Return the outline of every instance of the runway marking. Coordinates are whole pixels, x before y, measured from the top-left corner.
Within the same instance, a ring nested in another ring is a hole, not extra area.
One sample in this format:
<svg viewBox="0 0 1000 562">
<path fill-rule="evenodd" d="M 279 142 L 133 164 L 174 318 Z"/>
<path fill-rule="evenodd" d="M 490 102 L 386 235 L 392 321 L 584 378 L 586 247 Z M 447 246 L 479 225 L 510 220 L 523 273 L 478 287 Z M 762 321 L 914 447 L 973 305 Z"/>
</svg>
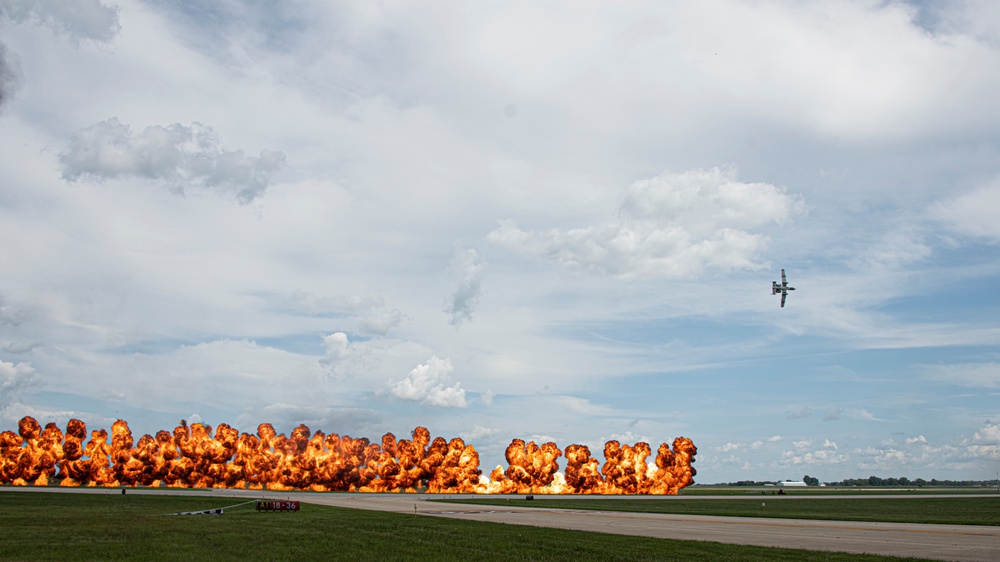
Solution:
<svg viewBox="0 0 1000 562">
<path fill-rule="evenodd" d="M 603 512 L 587 510 L 578 511 L 574 510 L 567 512 L 588 516 L 596 516 L 601 515 L 607 518 L 634 520 L 688 522 L 709 523 L 750 526 L 752 525 L 778 527 L 813 528 L 856 531 L 893 532 L 916 533 L 950 535 L 965 535 L 995 537 L 1000 537 L 1000 529 L 996 532 L 990 532 L 930 529 L 910 529 L 867 527 L 814 523 L 810 524 L 777 522 L 751 518 L 745 521 L 723 520 L 714 519 L 696 520 L 666 516 L 656 517 L 637 515 L 622 515 L 612 512 Z M 568 511 L 545 510 L 545 512 L 555 514 L 564 513 Z M 532 513 L 528 511 L 510 511 L 504 513 Z M 821 521 L 819 520 L 804 520 L 808 521 Z M 882 522 L 871 522 L 877 524 Z"/>
</svg>

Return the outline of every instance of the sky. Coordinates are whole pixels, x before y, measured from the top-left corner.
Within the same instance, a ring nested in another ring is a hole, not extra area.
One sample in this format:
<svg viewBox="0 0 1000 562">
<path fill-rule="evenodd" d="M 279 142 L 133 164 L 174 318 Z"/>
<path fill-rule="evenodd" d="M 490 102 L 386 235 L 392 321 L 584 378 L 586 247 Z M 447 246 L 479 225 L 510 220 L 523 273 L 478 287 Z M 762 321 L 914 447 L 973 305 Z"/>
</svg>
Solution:
<svg viewBox="0 0 1000 562">
<path fill-rule="evenodd" d="M 1000 2 L 727 0 L 604 2 L 368 2 L 104 0 L 0 0 L 0 429 L 14 429 L 24 415 L 63 426 L 72 417 L 97 430 L 125 418 L 137 437 L 189 421 L 253 432 L 263 422 L 286 434 L 295 426 L 377 440 L 388 431 L 403 439 L 417 426 L 476 445 L 484 474 L 500 463 L 511 439 L 587 444 L 600 461 L 605 441 L 661 443 L 688 436 L 698 446 L 696 483 L 880 477 L 992 480 L 1000 470 L 1000 89 Z M 794 291 L 783 309 L 770 289 L 783 268 Z"/>
</svg>

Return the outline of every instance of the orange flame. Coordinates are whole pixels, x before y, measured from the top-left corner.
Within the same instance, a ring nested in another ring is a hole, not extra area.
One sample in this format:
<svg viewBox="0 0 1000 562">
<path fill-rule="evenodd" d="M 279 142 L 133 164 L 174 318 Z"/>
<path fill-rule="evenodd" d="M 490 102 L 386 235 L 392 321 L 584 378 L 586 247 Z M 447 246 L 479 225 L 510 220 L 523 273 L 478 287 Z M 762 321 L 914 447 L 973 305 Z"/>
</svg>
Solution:
<svg viewBox="0 0 1000 562">
<path fill-rule="evenodd" d="M 652 448 L 643 441 L 631 446 L 610 440 L 604 447 L 605 462 L 602 467 L 586 446 L 574 444 L 562 451 L 552 441 L 540 445 L 515 438 L 505 451 L 508 468 L 497 467 L 483 480 L 477 450 L 460 439 L 432 438 L 425 427 L 416 427 L 407 441 L 385 433 L 380 444 L 361 438 L 316 432 L 301 424 L 287 436 L 277 433 L 271 424 L 259 424 L 256 435 L 241 433 L 227 424 L 219 424 L 213 437 L 211 425 L 181 423 L 171 433 L 161 430 L 154 436 L 144 435 L 135 443 L 127 422 L 118 419 L 112 426 L 110 445 L 106 430 L 94 430 L 85 446 L 85 422 L 71 418 L 64 433 L 52 422 L 42 428 L 33 417 L 21 418 L 17 432 L 0 432 L 0 484 L 45 486 L 58 479 L 60 486 L 124 486 L 378 492 L 563 494 L 674 494 L 691 483 L 696 472 L 692 465 L 697 449 L 689 438 L 677 437 L 671 449 L 665 442 L 659 446 L 654 464 L 646 464 Z M 566 456 L 566 472 L 559 472 L 558 458 Z"/>
</svg>

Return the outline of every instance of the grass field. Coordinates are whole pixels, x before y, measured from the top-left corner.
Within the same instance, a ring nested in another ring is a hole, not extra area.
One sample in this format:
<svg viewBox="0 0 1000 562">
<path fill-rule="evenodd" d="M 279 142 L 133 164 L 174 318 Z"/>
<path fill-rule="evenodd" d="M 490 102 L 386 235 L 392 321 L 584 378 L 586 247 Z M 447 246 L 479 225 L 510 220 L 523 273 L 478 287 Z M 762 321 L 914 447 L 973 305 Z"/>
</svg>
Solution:
<svg viewBox="0 0 1000 562">
<path fill-rule="evenodd" d="M 754 498 L 690 499 L 665 498 L 661 499 L 622 499 L 611 497 L 566 499 L 536 496 L 534 500 L 487 498 L 448 500 L 452 502 L 527 507 L 535 507 L 674 514 L 831 520 L 984 525 L 1000 525 L 1000 496 L 947 498 L 912 497 L 902 498 L 863 498 L 758 496 Z"/>
<path fill-rule="evenodd" d="M 226 510 L 223 515 L 170 516 L 173 512 L 205 510 L 240 503 L 232 498 L 101 494 L 24 493 L 0 492 L 0 560 L 68 560 L 255 560 L 551 560 L 555 561 L 620 560 L 792 560 L 857 561 L 900 560 L 895 558 L 643 538 L 355 510 L 303 504 L 300 512 L 259 513 L 250 505 Z"/>
<path fill-rule="evenodd" d="M 1000 497 L 1000 492 L 994 487 L 877 487 L 850 487 L 819 486 L 815 487 L 790 487 L 782 488 L 786 495 L 796 496 L 803 495 L 827 496 L 832 495 L 896 495 L 900 496 L 921 495 L 985 495 L 994 494 Z M 686 496 L 725 495 L 743 496 L 752 495 L 775 495 L 779 488 L 775 487 L 753 487 L 719 486 L 706 485 L 708 486 L 691 486 L 683 489 L 680 495 Z"/>
</svg>

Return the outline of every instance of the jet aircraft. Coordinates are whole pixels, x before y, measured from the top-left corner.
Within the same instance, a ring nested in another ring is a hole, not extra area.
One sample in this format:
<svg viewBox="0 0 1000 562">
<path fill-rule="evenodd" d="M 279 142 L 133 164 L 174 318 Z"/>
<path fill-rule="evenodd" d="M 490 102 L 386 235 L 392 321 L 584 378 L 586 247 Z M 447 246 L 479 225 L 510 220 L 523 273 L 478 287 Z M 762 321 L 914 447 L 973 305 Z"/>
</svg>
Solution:
<svg viewBox="0 0 1000 562">
<path fill-rule="evenodd" d="M 780 306 L 783 308 L 785 305 L 786 298 L 789 290 L 790 292 L 796 289 L 793 287 L 789 287 L 786 278 L 785 270 L 781 268 L 781 281 L 780 286 L 776 281 L 772 281 L 772 295 L 781 294 Z"/>
</svg>

